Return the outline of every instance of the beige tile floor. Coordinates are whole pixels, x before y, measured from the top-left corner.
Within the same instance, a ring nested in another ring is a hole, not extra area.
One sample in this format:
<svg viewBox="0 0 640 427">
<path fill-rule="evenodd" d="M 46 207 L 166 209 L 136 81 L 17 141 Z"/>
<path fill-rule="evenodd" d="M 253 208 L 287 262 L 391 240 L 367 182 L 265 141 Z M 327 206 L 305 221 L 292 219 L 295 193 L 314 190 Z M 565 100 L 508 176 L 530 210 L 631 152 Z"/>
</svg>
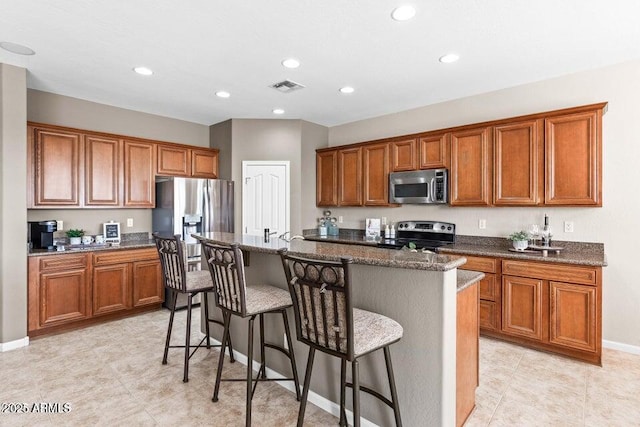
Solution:
<svg viewBox="0 0 640 427">
<path fill-rule="evenodd" d="M 171 350 L 168 366 L 160 364 L 169 312 L 162 310 L 142 315 L 35 340 L 28 347 L 0 354 L 0 403 L 26 403 L 30 408 L 35 403 L 71 403 L 71 410 L 65 413 L 0 414 L 0 426 L 166 426 L 172 425 L 242 426 L 244 421 L 244 383 L 223 383 L 218 404 L 210 402 L 218 350 L 201 350 L 191 359 L 189 384 L 182 383 L 182 359 L 180 350 Z M 477 407 L 466 426 L 640 426 L 640 357 L 605 349 L 602 368 L 581 363 L 489 339 L 481 339 L 481 384 L 477 391 Z M 253 401 L 254 426 L 276 426 L 295 425 L 298 405 L 292 393 L 274 383 L 260 383 Z M 337 418 L 309 404 L 304 425 L 314 426 L 337 425 Z M 186 314 L 183 310 L 175 317 L 174 338 L 180 343 L 184 335 Z M 243 376 L 244 365 L 225 363 L 225 376 Z M 199 330 L 199 309 L 194 309 L 193 331 Z"/>
</svg>

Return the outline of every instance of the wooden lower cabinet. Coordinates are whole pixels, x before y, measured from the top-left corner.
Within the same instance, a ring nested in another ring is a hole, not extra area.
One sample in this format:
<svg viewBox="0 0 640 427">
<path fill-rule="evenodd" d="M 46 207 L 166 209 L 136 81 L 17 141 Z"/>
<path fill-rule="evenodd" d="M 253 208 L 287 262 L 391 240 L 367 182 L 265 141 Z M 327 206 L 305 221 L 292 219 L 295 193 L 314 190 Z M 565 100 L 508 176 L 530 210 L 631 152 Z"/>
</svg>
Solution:
<svg viewBox="0 0 640 427">
<path fill-rule="evenodd" d="M 105 314 L 128 309 L 131 305 L 129 276 L 130 274 L 130 267 L 128 263 L 94 267 L 93 278 L 93 315 Z"/>
<path fill-rule="evenodd" d="M 560 354 L 596 364 L 601 364 L 602 331 L 602 271 L 601 267 L 483 257 L 456 254 L 467 258 L 467 262 L 461 269 L 485 272 L 485 278 L 480 282 L 478 303 L 480 334 L 513 342 L 537 349 Z"/>
<path fill-rule="evenodd" d="M 456 355 L 456 426 L 462 426 L 475 407 L 475 391 L 479 384 L 479 336 L 478 311 L 479 285 L 476 283 L 457 293 Z"/>
<path fill-rule="evenodd" d="M 41 335 L 46 333 L 99 321 L 103 318 L 110 318 L 140 311 L 146 307 L 157 307 L 163 302 L 164 292 L 161 276 L 159 259 L 155 248 L 126 250 L 100 251 L 78 254 L 58 254 L 28 257 L 28 335 Z"/>
</svg>

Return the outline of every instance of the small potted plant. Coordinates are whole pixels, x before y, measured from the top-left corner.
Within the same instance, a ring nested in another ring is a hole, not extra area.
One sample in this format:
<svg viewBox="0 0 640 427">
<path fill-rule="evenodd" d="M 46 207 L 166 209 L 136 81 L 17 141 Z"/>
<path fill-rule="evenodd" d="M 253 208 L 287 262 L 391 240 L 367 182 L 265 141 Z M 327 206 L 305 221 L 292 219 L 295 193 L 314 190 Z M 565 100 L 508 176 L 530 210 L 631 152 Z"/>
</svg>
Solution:
<svg viewBox="0 0 640 427">
<path fill-rule="evenodd" d="M 81 241 L 83 234 L 84 236 L 84 230 L 80 229 L 71 229 L 67 231 L 66 230 L 66 234 L 69 239 L 69 243 L 72 245 L 77 245 L 81 244 L 82 240 Z"/>
<path fill-rule="evenodd" d="M 512 242 L 514 248 L 519 251 L 524 251 L 528 246 L 528 240 L 530 236 L 526 231 L 521 230 L 517 232 L 510 234 L 509 238 Z"/>
</svg>

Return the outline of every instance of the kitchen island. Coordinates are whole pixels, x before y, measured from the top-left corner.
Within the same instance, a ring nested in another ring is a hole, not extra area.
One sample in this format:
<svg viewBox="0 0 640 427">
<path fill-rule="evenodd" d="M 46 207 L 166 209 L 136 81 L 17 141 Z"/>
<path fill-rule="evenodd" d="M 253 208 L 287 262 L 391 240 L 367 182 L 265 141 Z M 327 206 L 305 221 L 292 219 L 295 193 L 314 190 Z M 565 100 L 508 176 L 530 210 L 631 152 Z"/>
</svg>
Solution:
<svg viewBox="0 0 640 427">
<path fill-rule="evenodd" d="M 235 242 L 247 253 L 245 271 L 248 283 L 265 283 L 287 289 L 283 268 L 277 250 L 286 247 L 291 254 L 327 260 L 337 260 L 342 256 L 350 256 L 353 260 L 352 273 L 354 306 L 388 316 L 401 324 L 404 330 L 403 338 L 391 348 L 403 422 L 406 426 L 456 426 L 456 332 L 458 281 L 461 289 L 475 285 L 482 275 L 467 275 L 458 280 L 456 268 L 466 263 L 464 257 L 382 249 L 373 247 L 294 240 L 290 242 L 276 239 L 264 243 L 262 237 L 223 233 L 207 233 L 193 236 L 200 240 L 227 244 Z M 339 392 L 340 364 L 332 357 L 317 353 L 311 385 L 310 400 L 336 413 Z M 375 353 L 361 360 L 361 383 L 388 392 L 383 356 Z M 393 425 L 393 414 L 386 406 L 364 394 L 361 401 L 362 417 L 378 425 Z M 234 318 L 231 326 L 234 349 L 246 355 L 246 325 Z M 267 353 L 267 363 L 272 375 L 290 375 L 286 359 L 277 354 Z M 283 329 L 279 322 L 266 320 L 265 331 L 267 341 L 283 344 Z M 294 344 L 299 370 L 306 365 L 307 347 L 297 342 Z M 220 401 L 232 398 L 222 386 Z M 221 339 L 221 331 L 216 329 L 214 338 Z M 219 310 L 210 310 L 219 318 Z M 351 405 L 348 397 L 347 406 Z"/>
</svg>

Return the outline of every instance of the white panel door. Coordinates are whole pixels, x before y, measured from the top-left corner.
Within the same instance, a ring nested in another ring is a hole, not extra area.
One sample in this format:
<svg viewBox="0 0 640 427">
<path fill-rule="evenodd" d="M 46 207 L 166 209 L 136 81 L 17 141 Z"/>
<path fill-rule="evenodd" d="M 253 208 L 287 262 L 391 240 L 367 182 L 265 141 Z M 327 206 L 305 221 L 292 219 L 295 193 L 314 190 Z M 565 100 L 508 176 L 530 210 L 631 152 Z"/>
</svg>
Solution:
<svg viewBox="0 0 640 427">
<path fill-rule="evenodd" d="M 245 234 L 263 236 L 265 228 L 269 228 L 270 232 L 280 234 L 289 231 L 289 161 L 243 161 L 243 230 Z"/>
</svg>

